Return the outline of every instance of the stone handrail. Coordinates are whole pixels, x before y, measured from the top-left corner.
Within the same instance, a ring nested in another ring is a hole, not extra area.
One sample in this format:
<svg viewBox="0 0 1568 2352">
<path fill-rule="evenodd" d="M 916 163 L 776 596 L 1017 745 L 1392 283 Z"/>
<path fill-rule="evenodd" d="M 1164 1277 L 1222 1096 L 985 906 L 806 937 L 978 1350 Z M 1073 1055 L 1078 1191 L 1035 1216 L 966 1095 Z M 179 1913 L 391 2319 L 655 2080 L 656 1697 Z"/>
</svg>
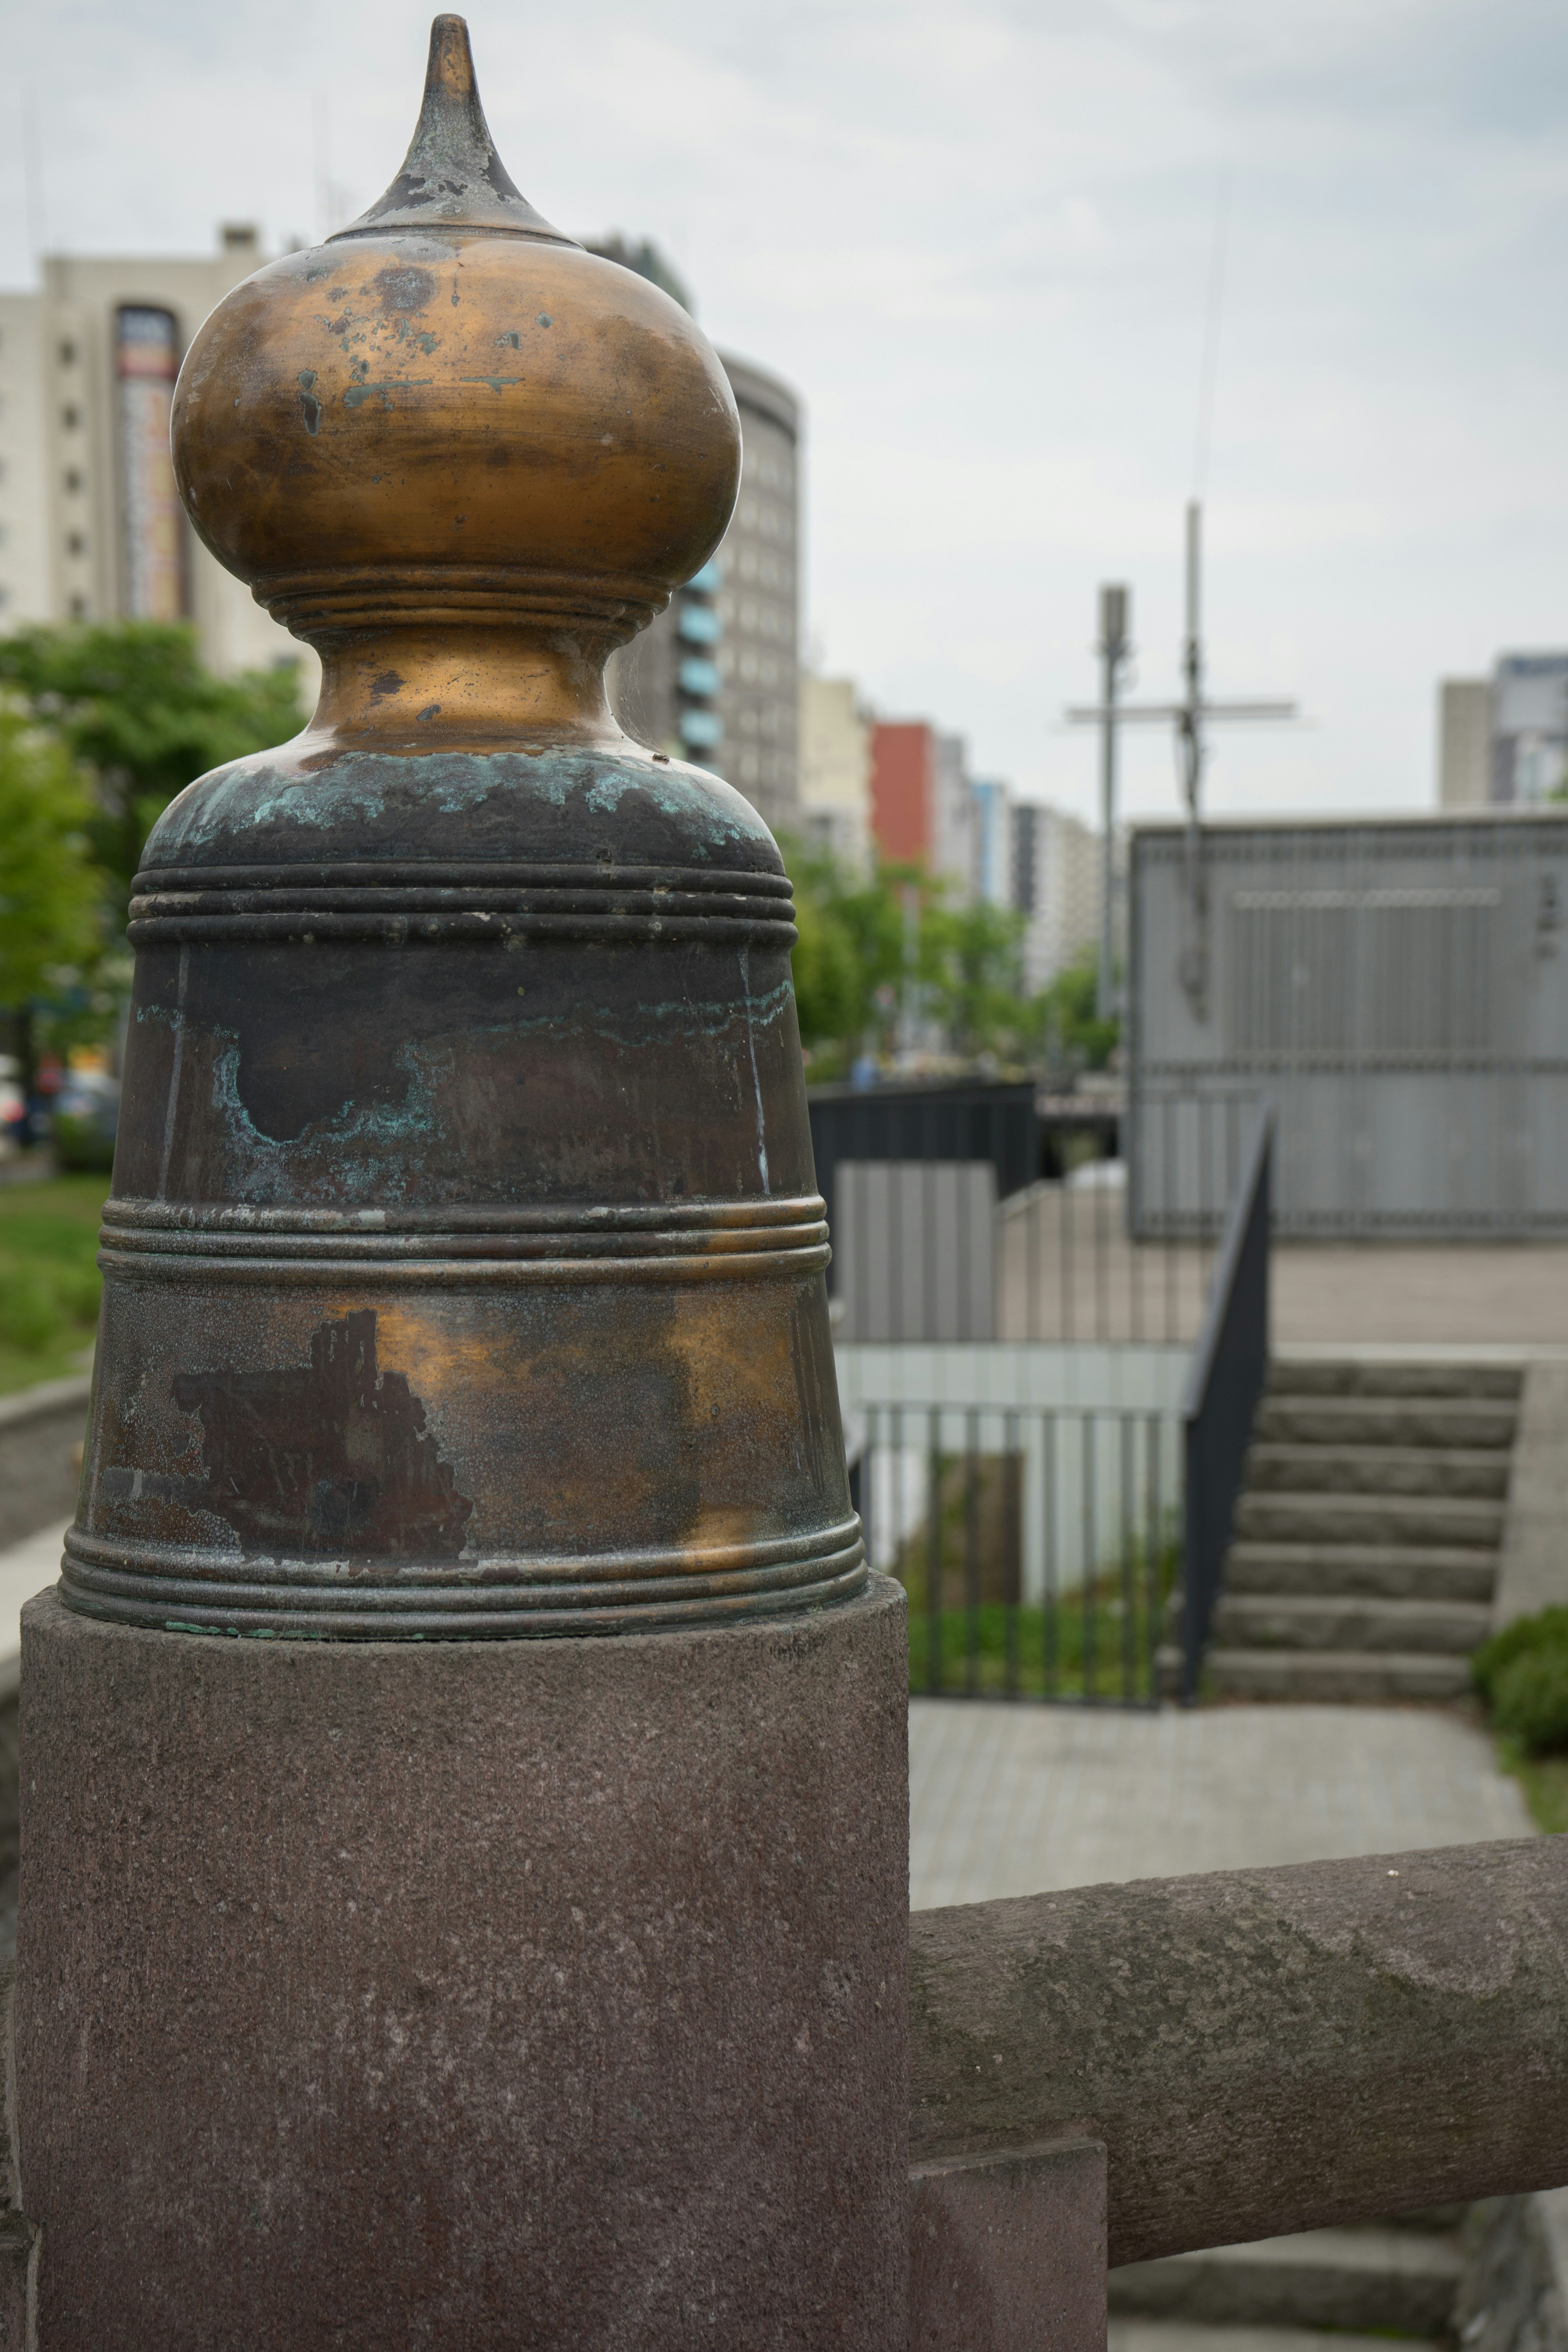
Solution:
<svg viewBox="0 0 1568 2352">
<path fill-rule="evenodd" d="M 1568 1841 L 1543 1837 L 1329 1863 L 1099 1886 L 914 1914 L 910 1932 L 911 2161 L 995 2151 L 1075 2135 L 1104 2142 L 1108 2153 L 1110 2263 L 1117 2264 L 1452 2201 L 1568 2183 Z"/>
</svg>

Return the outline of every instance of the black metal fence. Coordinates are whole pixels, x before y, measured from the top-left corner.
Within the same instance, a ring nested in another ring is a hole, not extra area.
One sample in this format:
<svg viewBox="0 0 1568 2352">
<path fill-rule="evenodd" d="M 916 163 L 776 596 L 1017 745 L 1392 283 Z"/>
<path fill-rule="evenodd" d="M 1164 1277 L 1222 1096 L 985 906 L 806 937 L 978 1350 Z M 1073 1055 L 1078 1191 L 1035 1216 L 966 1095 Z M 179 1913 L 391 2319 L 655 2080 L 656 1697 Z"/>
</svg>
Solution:
<svg viewBox="0 0 1568 2352">
<path fill-rule="evenodd" d="M 1180 1423 L 1174 1412 L 1110 1408 L 895 1406 L 868 1408 L 860 1414 L 854 1485 L 872 1563 L 900 1579 L 910 1598 L 910 1690 L 924 1695 L 1150 1705 L 1158 1699 L 1157 1651 L 1180 1557 Z"/>
<path fill-rule="evenodd" d="M 1020 1392 L 1024 1359 L 981 1348 L 984 1403 L 880 1400 L 859 1382 L 850 1410 L 855 1490 L 873 1564 L 900 1579 L 910 1594 L 911 1690 L 923 1694 L 1147 1706 L 1171 1686 L 1194 1697 L 1254 1419 L 1268 1373 L 1269 1217 L 1274 1115 L 1268 1103 L 1224 1108 L 1225 1139 L 1212 1164 L 1231 1178 L 1230 1202 L 1215 1251 L 1180 1244 L 1208 1278 L 1182 1393 L 1168 1407 L 1041 1402 Z M 1125 1342 L 1184 1338 L 1175 1313 L 1140 1315 L 1136 1287 L 1121 1294 L 1126 1313 L 1112 1314 L 1116 1196 L 1107 1185 L 1108 1202 L 1085 1224 L 1094 1246 L 1075 1263 L 1100 1267 L 1101 1309 L 1086 1322 L 1064 1314 L 1048 1337 Z M 1145 1393 L 1160 1394 L 1161 1366 L 1144 1361 Z M 869 1379 L 897 1379 L 871 1351 Z M 1179 1623 L 1182 1647 L 1160 1654 Z M 999 1245 L 1005 1301 L 1006 1238 Z"/>
<path fill-rule="evenodd" d="M 1040 1095 L 1028 1087 L 818 1088 L 809 1097 L 818 1187 L 826 1201 L 836 1255 L 830 1280 L 844 1339 L 941 1339 L 960 1337 L 1061 1342 L 1191 1344 L 1201 1328 L 1220 1232 L 1237 1183 L 1258 1107 L 1255 1093 L 1212 1097 L 1144 1091 L 1129 1120 L 1116 1097 Z M 967 1203 L 964 1171 L 987 1161 L 996 1173 L 994 1227 L 981 1234 Z M 986 1293 L 979 1306 L 970 1295 L 979 1281 Z M 1113 1154 L 1119 1133 L 1127 1157 Z"/>
<path fill-rule="evenodd" d="M 997 1198 L 1004 1198 L 1033 1182 L 1040 1174 L 1040 1135 L 1035 1084 L 957 1084 L 941 1081 L 858 1087 L 840 1085 L 817 1087 L 808 1091 L 808 1107 L 817 1187 L 826 1202 L 830 1231 L 834 1227 L 838 1162 L 990 1162 L 995 1167 Z"/>
<path fill-rule="evenodd" d="M 1258 1404 L 1267 1382 L 1268 1358 L 1268 1253 L 1275 1114 L 1266 1102 L 1258 1118 L 1226 1222 L 1205 1320 L 1184 1392 L 1183 1696 L 1190 1703 L 1197 1695 L 1203 1660 Z"/>
</svg>

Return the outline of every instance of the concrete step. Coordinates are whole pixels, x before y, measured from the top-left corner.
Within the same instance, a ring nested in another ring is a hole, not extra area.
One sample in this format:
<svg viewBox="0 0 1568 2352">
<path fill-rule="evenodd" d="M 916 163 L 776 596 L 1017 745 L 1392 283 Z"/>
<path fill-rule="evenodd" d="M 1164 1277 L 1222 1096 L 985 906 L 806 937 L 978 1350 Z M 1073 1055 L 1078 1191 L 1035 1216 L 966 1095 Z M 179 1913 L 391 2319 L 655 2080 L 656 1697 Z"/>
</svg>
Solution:
<svg viewBox="0 0 1568 2352">
<path fill-rule="evenodd" d="M 1434 1547 L 1241 1541 L 1230 1546 L 1223 1576 L 1226 1593 L 1299 1595 L 1304 1597 L 1343 1595 L 1490 1604 L 1496 1583 L 1497 1554 L 1488 1549 L 1444 1549 Z"/>
<path fill-rule="evenodd" d="M 1458 1699 L 1471 1689 L 1467 1659 L 1430 1653 L 1353 1652 L 1316 1652 L 1279 1649 L 1231 1649 L 1211 1646 L 1205 1662 L 1208 1685 L 1216 1695 L 1260 1700 L 1281 1699 L 1323 1702 Z"/>
<path fill-rule="evenodd" d="M 1389 1495 L 1340 1495 L 1281 1492 L 1244 1492 L 1237 1504 L 1233 1526 L 1236 1538 L 1249 1541 L 1361 1545 L 1388 1544 L 1404 1548 L 1430 1545 L 1445 1549 L 1495 1549 L 1501 1539 L 1504 1512 L 1501 1501 L 1455 1497 L 1428 1497 Z"/>
<path fill-rule="evenodd" d="M 1325 2332 L 1303 2327 L 1254 2326 L 1226 2328 L 1222 2339 L 1205 2323 L 1140 2317 L 1112 2317 L 1108 2324 L 1107 2352 L 1389 2352 L 1389 2335 L 1370 2336 L 1336 2330 L 1325 2344 Z M 1400 2335 L 1399 2352 L 1449 2352 L 1444 2340 Z"/>
<path fill-rule="evenodd" d="M 1522 1370 L 1514 1365 L 1422 1360 L 1376 1360 L 1284 1357 L 1271 1360 L 1268 1390 L 1271 1396 L 1310 1397 L 1352 1396 L 1366 1398 L 1504 1400 L 1517 1402 L 1522 1384 Z"/>
<path fill-rule="evenodd" d="M 1289 1444 L 1375 1445 L 1507 1450 L 1512 1444 L 1519 1414 L 1513 1402 L 1465 1398 L 1415 1399 L 1353 1395 L 1300 1396 L 1271 1392 L 1264 1397 L 1255 1418 L 1254 1434 L 1257 1441 Z"/>
<path fill-rule="evenodd" d="M 1236 1651 L 1284 1650 L 1300 1652 L 1428 1653 L 1464 1659 L 1487 1638 L 1491 1612 L 1486 1604 L 1415 1600 L 1330 1596 L 1243 1595 L 1229 1591 L 1223 1594 L 1214 1614 L 1211 1638 L 1214 1645 Z"/>
<path fill-rule="evenodd" d="M 1109 2281 L 1110 2308 L 1116 2317 L 1158 2318 L 1207 2326 L 1269 2326 L 1396 2333 L 1436 2339 L 1448 2330 L 1462 2265 L 1458 2245 L 1449 2235 L 1384 2225 L 1310 2232 L 1111 2270 Z"/>
<path fill-rule="evenodd" d="M 1248 1452 L 1245 1478 L 1247 1490 L 1471 1497 L 1500 1500 L 1506 1497 L 1510 1459 L 1508 1451 L 1288 1443 L 1255 1443 Z"/>
</svg>

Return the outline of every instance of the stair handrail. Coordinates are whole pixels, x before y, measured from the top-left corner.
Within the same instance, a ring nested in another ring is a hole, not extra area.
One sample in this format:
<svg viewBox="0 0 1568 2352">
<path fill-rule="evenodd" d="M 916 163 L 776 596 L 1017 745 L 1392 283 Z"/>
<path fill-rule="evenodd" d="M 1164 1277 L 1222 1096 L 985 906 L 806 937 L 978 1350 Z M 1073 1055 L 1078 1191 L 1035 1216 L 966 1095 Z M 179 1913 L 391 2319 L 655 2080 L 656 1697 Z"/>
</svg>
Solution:
<svg viewBox="0 0 1568 2352">
<path fill-rule="evenodd" d="M 1180 1401 L 1184 1447 L 1183 1633 L 1182 1700 L 1194 1704 L 1258 1404 L 1266 1385 L 1268 1363 L 1268 1262 L 1275 1106 L 1264 1097 L 1227 1210 L 1200 1331 Z"/>
</svg>

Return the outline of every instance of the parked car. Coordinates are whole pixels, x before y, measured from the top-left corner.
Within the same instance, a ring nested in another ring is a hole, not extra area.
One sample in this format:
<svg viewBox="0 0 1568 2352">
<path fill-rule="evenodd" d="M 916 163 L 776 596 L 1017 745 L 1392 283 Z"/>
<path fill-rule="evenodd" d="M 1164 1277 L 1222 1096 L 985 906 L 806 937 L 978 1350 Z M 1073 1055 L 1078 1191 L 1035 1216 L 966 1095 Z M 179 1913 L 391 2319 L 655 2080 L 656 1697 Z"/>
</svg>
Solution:
<svg viewBox="0 0 1568 2352">
<path fill-rule="evenodd" d="M 54 1097 L 49 1125 L 57 1162 L 61 1170 L 108 1171 L 112 1168 L 120 1097 L 120 1082 L 102 1073 L 68 1071 Z"/>
</svg>

